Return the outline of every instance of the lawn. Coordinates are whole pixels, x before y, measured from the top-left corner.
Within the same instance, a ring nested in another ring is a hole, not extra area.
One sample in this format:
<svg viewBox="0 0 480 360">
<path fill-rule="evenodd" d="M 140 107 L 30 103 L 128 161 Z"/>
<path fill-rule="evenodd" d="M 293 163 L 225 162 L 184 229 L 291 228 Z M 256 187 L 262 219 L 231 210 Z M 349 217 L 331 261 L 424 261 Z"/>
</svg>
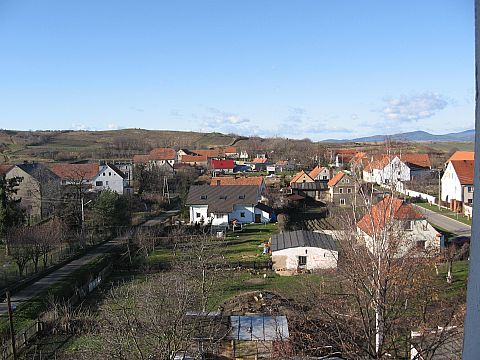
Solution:
<svg viewBox="0 0 480 360">
<path fill-rule="evenodd" d="M 442 207 L 439 210 L 438 205 L 432 205 L 428 203 L 419 203 L 415 204 L 417 205 L 424 208 L 441 214 L 446 216 L 450 218 L 471 226 L 472 224 L 472 220 L 466 216 L 462 214 L 454 213 L 449 210 Z"/>
</svg>

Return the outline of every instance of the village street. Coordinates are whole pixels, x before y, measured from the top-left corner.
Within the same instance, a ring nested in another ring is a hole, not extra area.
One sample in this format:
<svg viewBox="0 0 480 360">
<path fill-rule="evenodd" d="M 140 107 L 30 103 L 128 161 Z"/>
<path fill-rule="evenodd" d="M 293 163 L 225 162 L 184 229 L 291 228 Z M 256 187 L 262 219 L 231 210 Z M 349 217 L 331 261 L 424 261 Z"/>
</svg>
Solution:
<svg viewBox="0 0 480 360">
<path fill-rule="evenodd" d="M 415 205 L 416 209 L 425 215 L 428 221 L 432 224 L 442 228 L 446 230 L 459 236 L 471 236 L 471 226 L 468 225 L 433 211 L 424 208 L 419 206 Z"/>
</svg>

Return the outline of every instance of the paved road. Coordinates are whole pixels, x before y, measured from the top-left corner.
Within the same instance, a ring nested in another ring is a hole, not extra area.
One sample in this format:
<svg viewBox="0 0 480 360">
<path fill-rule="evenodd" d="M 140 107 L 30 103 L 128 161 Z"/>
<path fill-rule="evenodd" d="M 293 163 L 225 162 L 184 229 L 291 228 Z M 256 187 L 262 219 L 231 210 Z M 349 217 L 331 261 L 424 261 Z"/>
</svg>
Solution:
<svg viewBox="0 0 480 360">
<path fill-rule="evenodd" d="M 30 299 L 49 288 L 55 283 L 65 278 L 78 269 L 96 259 L 104 254 L 112 252 L 124 239 L 117 238 L 99 246 L 78 259 L 74 260 L 57 270 L 42 278 L 26 288 L 11 296 L 12 305 L 18 306 L 19 303 Z M 8 311 L 6 302 L 0 303 L 0 314 L 4 314 Z"/>
<path fill-rule="evenodd" d="M 28 300 L 46 290 L 57 282 L 65 278 L 75 271 L 79 269 L 83 266 L 93 261 L 104 254 L 115 251 L 115 248 L 123 242 L 124 238 L 116 238 L 92 250 L 80 258 L 70 262 L 61 268 L 42 278 L 26 288 L 11 296 L 12 305 L 16 306 L 20 303 Z M 155 218 L 150 220 L 140 226 L 146 226 L 148 227 L 160 224 L 169 217 L 174 215 L 180 211 L 178 210 L 172 210 L 166 212 Z M 4 314 L 8 311 L 6 302 L 0 302 L 0 315 Z"/>
<path fill-rule="evenodd" d="M 426 215 L 427 219 L 430 223 L 442 228 L 448 231 L 458 235 L 462 235 L 471 236 L 471 226 L 465 224 L 456 220 L 450 218 L 443 215 L 427 209 L 415 205 L 417 209 Z"/>
<path fill-rule="evenodd" d="M 149 220 L 145 222 L 142 226 L 149 227 L 159 225 L 163 222 L 168 218 L 180 212 L 180 210 L 169 210 L 157 217 Z"/>
</svg>

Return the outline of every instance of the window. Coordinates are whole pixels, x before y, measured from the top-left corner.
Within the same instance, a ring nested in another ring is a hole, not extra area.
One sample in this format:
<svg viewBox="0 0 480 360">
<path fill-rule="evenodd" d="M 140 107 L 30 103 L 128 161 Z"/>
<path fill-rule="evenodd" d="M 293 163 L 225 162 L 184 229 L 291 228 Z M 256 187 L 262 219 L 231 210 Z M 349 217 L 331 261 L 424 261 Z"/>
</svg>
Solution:
<svg viewBox="0 0 480 360">
<path fill-rule="evenodd" d="M 428 229 L 428 224 L 425 220 L 422 224 L 422 227 L 423 231 L 427 231 Z"/>
<path fill-rule="evenodd" d="M 339 193 L 342 194 L 343 194 L 343 188 L 339 188 Z"/>
<path fill-rule="evenodd" d="M 111 172 L 110 171 L 108 176 L 111 176 Z"/>
<path fill-rule="evenodd" d="M 340 205 L 346 205 L 346 202 L 344 198 L 341 198 L 340 201 Z"/>
<path fill-rule="evenodd" d="M 473 192 L 473 187 L 472 186 L 468 186 L 467 189 L 467 190 L 469 193 Z"/>
<path fill-rule="evenodd" d="M 98 186 L 103 186 L 103 182 L 101 181 L 96 181 L 95 185 Z"/>
<path fill-rule="evenodd" d="M 424 250 L 425 248 L 426 241 L 424 240 L 418 240 L 420 241 L 416 241 L 416 248 L 419 250 Z"/>
<path fill-rule="evenodd" d="M 324 175 L 322 177 L 323 180 L 327 180 L 328 178 L 328 176 Z"/>
<path fill-rule="evenodd" d="M 305 256 L 299 256 L 298 259 L 298 265 L 301 266 L 306 266 L 307 262 L 307 257 Z"/>
<path fill-rule="evenodd" d="M 473 199 L 468 199 L 467 202 L 470 206 L 471 205 L 473 204 Z"/>
<path fill-rule="evenodd" d="M 350 194 L 352 193 L 352 189 L 351 188 L 347 188 L 347 193 Z"/>
<path fill-rule="evenodd" d="M 405 223 L 405 230 L 413 230 L 414 221 L 410 220 L 407 220 Z"/>
<path fill-rule="evenodd" d="M 201 199 L 204 200 L 208 199 L 207 198 L 207 195 L 201 195 Z"/>
<path fill-rule="evenodd" d="M 245 212 L 241 212 L 240 215 L 240 217 L 244 218 L 245 216 Z"/>
<path fill-rule="evenodd" d="M 105 176 L 105 173 L 103 173 L 103 176 Z"/>
<path fill-rule="evenodd" d="M 350 182 L 348 178 L 346 179 L 345 180 L 345 181 L 343 182 L 348 183 Z"/>
<path fill-rule="evenodd" d="M 105 183 L 108 187 L 109 183 L 107 180 Z"/>
<path fill-rule="evenodd" d="M 195 216 L 197 217 L 195 218 L 200 218 L 201 216 L 201 215 L 198 211 Z"/>
</svg>

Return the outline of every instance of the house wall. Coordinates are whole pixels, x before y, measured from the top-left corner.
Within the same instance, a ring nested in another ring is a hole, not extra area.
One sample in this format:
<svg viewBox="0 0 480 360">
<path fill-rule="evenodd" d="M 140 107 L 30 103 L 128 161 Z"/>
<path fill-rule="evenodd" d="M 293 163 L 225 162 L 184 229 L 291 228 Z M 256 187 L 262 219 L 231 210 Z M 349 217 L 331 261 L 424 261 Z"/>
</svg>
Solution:
<svg viewBox="0 0 480 360">
<path fill-rule="evenodd" d="M 6 179 L 10 179 L 16 177 L 21 177 L 23 179 L 17 188 L 17 193 L 14 197 L 17 199 L 21 197 L 20 206 L 26 210 L 26 215 L 28 216 L 29 220 L 35 222 L 41 220 L 42 216 L 42 203 L 40 183 L 33 177 L 29 174 L 18 167 L 14 166 L 6 175 Z"/>
<path fill-rule="evenodd" d="M 95 178 L 94 176 L 93 183 L 93 191 L 101 191 L 107 189 L 109 189 L 119 194 L 123 194 L 124 192 L 125 179 L 123 178 L 107 165 L 100 166 L 99 172 Z"/>
<path fill-rule="evenodd" d="M 383 169 L 382 181 L 385 183 L 395 183 L 399 181 L 402 182 L 406 181 L 410 181 L 410 168 L 397 157 L 394 157 Z"/>
<path fill-rule="evenodd" d="M 474 187 L 473 185 L 464 185 L 466 186 L 462 186 L 463 195 L 462 197 L 464 204 L 470 205 L 471 206 L 473 205 L 473 201 Z"/>
<path fill-rule="evenodd" d="M 260 209 L 256 208 L 254 208 L 254 213 L 256 214 L 260 214 L 261 216 L 261 223 L 266 223 L 270 222 L 270 214 Z"/>
<path fill-rule="evenodd" d="M 303 175 L 299 177 L 295 182 L 296 183 L 303 183 L 307 182 L 308 183 L 313 182 L 315 181 L 306 174 L 301 174 Z"/>
<path fill-rule="evenodd" d="M 462 201 L 462 187 L 453 166 L 451 162 L 449 162 L 445 171 L 441 179 L 441 197 L 442 201 L 451 203 L 449 202 L 452 200 Z"/>
<path fill-rule="evenodd" d="M 349 176 L 345 176 L 334 186 L 329 188 L 330 201 L 334 204 L 340 206 L 350 206 L 357 202 L 361 200 L 357 193 L 357 189 L 354 178 L 352 180 Z M 345 199 L 345 204 L 343 204 L 341 199 Z"/>
<path fill-rule="evenodd" d="M 330 173 L 329 169 L 325 168 L 313 179 L 316 180 L 330 180 Z"/>
<path fill-rule="evenodd" d="M 228 217 L 229 221 L 231 221 L 235 219 L 242 223 L 250 223 L 254 222 L 255 218 L 254 213 L 255 215 L 255 212 L 254 205 L 234 205 L 233 212 L 229 213 Z M 241 216 L 242 213 L 244 213 L 244 217 Z"/>
<path fill-rule="evenodd" d="M 213 214 L 213 212 L 210 216 L 212 220 L 212 225 L 228 225 L 229 221 L 229 216 L 228 214 L 218 213 Z"/>
<path fill-rule="evenodd" d="M 397 251 L 397 256 L 399 257 L 404 255 L 409 251 L 416 249 L 417 241 L 425 241 L 425 250 L 440 250 L 440 237 L 437 236 L 438 232 L 426 220 L 421 220 L 414 220 L 412 230 L 405 230 L 401 231 L 399 230 L 403 223 L 398 223 L 398 228 L 397 232 L 400 234 L 394 240 L 398 243 L 399 240 L 401 242 Z M 369 251 L 373 253 L 373 238 L 359 229 L 359 231 L 365 240 L 365 244 Z"/>
<path fill-rule="evenodd" d="M 273 269 L 277 271 L 282 270 L 294 270 L 298 268 L 298 256 L 307 256 L 306 266 L 303 268 L 309 270 L 322 269 L 333 269 L 337 267 L 338 253 L 339 252 L 315 247 L 295 247 L 272 252 Z"/>
<path fill-rule="evenodd" d="M 207 211 L 209 206 L 205 205 L 191 205 L 189 211 L 190 223 L 192 224 L 196 223 L 200 223 L 202 218 L 203 218 L 203 222 L 204 224 L 208 223 L 209 219 Z M 201 215 L 197 216 L 197 213 Z"/>
</svg>

